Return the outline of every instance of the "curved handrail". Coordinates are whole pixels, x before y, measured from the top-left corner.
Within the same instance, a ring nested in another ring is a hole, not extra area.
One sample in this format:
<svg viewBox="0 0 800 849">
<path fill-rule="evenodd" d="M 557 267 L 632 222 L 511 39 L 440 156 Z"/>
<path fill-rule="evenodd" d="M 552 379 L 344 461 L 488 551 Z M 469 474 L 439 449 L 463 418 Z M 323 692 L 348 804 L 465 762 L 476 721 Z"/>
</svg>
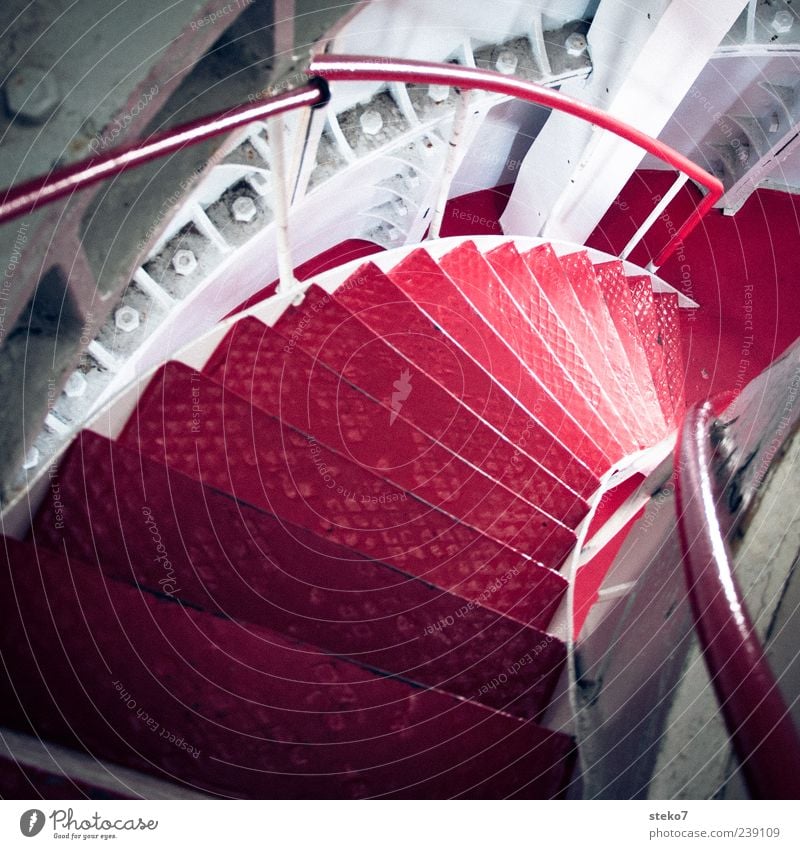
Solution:
<svg viewBox="0 0 800 849">
<path fill-rule="evenodd" d="M 156 134 L 146 139 L 114 148 L 106 153 L 88 158 L 12 187 L 0 193 L 0 224 L 66 197 L 128 170 L 257 121 L 261 121 L 304 106 L 315 107 L 328 103 L 329 93 L 325 81 L 312 79 L 308 84 L 265 99 L 206 116 Z"/>
<path fill-rule="evenodd" d="M 719 180 L 678 152 L 634 127 L 598 109 L 559 92 L 533 83 L 510 78 L 499 73 L 449 64 L 364 56 L 316 56 L 306 73 L 313 76 L 309 84 L 262 101 L 204 117 L 158 134 L 146 140 L 119 147 L 99 156 L 89 158 L 5 190 L 0 201 L 0 224 L 130 169 L 253 122 L 306 106 L 314 107 L 326 104 L 329 96 L 324 80 L 395 82 L 450 85 L 462 89 L 476 89 L 511 96 L 568 113 L 609 131 L 636 145 L 687 175 L 704 187 L 707 193 L 681 227 L 677 229 L 650 265 L 655 268 L 661 266 L 725 192 Z"/>
<path fill-rule="evenodd" d="M 672 236 L 653 261 L 655 267 L 661 266 L 725 192 L 721 181 L 681 154 L 651 136 L 597 108 L 557 91 L 530 82 L 511 78 L 497 72 L 449 64 L 353 55 L 326 55 L 313 58 L 307 72 L 331 81 L 390 81 L 407 83 L 449 85 L 463 89 L 475 89 L 511 96 L 570 114 L 611 132 L 643 149 L 692 178 L 706 189 L 707 193 L 686 221 Z"/>
<path fill-rule="evenodd" d="M 800 777 L 796 768 L 800 760 L 800 740 L 749 616 L 732 568 L 730 553 L 717 516 L 711 469 L 712 451 L 709 426 L 723 404 L 707 402 L 687 412 L 676 449 L 676 499 L 684 568 L 696 627 L 705 659 L 733 745 L 743 769 L 752 796 L 767 799 L 800 799 Z"/>
</svg>

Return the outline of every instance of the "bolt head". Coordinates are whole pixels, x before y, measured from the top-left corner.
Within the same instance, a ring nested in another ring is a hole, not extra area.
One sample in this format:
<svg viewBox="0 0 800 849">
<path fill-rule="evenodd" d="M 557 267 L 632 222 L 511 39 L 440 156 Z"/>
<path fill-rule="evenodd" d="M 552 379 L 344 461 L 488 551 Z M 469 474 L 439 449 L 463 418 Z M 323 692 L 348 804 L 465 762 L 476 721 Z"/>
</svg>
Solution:
<svg viewBox="0 0 800 849">
<path fill-rule="evenodd" d="M 75 371 L 69 377 L 64 387 L 64 392 L 68 398 L 76 398 L 84 395 L 88 385 L 87 381 L 83 373 L 79 371 Z"/>
<path fill-rule="evenodd" d="M 257 208 L 253 199 L 247 196 L 242 196 L 235 199 L 231 206 L 231 213 L 233 217 L 237 222 L 248 223 L 254 220 L 257 214 Z"/>
<path fill-rule="evenodd" d="M 171 262 L 176 273 L 182 276 L 186 276 L 190 274 L 196 269 L 198 264 L 195 255 L 191 250 L 183 249 L 176 251 Z"/>
<path fill-rule="evenodd" d="M 576 32 L 569 35 L 565 41 L 565 45 L 568 55 L 575 57 L 581 56 L 586 52 L 587 46 L 587 41 L 584 35 Z"/>
<path fill-rule="evenodd" d="M 36 65 L 19 65 L 8 77 L 5 86 L 6 104 L 11 115 L 33 123 L 43 123 L 61 102 L 58 86 L 55 75 Z"/>
<path fill-rule="evenodd" d="M 781 34 L 789 32 L 791 30 L 794 23 L 794 15 L 788 10 L 781 10 L 775 14 L 771 23 L 772 28 L 776 33 Z"/>
<path fill-rule="evenodd" d="M 120 330 L 124 332 L 131 332 L 137 329 L 140 323 L 140 317 L 138 311 L 131 307 L 125 306 L 117 310 L 115 314 L 115 326 Z"/>
<path fill-rule="evenodd" d="M 34 468 L 40 463 L 40 454 L 38 449 L 36 446 L 32 446 L 26 454 L 22 465 L 24 470 L 29 470 Z"/>
<path fill-rule="evenodd" d="M 450 93 L 450 86 L 442 85 L 430 84 L 428 88 L 427 92 L 430 99 L 436 103 L 441 103 L 446 101 Z"/>
<path fill-rule="evenodd" d="M 370 109 L 363 112 L 359 119 L 362 130 L 366 135 L 377 135 L 383 127 L 383 119 L 381 115 L 378 111 Z"/>
<path fill-rule="evenodd" d="M 503 74 L 510 75 L 516 71 L 518 63 L 518 58 L 514 52 L 510 50 L 503 50 L 498 55 L 495 63 L 495 67 L 497 71 Z"/>
<path fill-rule="evenodd" d="M 405 177 L 405 183 L 409 189 L 413 189 L 419 187 L 420 183 L 420 179 L 418 174 L 413 170 L 409 170 Z"/>
</svg>

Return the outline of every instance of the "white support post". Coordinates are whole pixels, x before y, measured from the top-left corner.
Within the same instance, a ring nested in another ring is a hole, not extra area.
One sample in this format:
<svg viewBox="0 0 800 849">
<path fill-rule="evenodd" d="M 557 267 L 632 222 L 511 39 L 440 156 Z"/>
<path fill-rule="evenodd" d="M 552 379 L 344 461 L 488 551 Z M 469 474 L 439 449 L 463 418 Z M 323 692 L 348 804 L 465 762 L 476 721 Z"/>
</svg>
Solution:
<svg viewBox="0 0 800 849">
<path fill-rule="evenodd" d="M 755 25 L 758 0 L 750 0 L 748 5 L 746 27 L 746 35 L 745 39 L 747 44 L 753 44 L 755 41 Z"/>
<path fill-rule="evenodd" d="M 268 135 L 271 158 L 272 182 L 274 210 L 276 229 L 277 259 L 279 278 L 277 292 L 287 292 L 299 284 L 294 276 L 291 255 L 291 246 L 289 230 L 289 189 L 287 182 L 285 155 L 284 120 L 282 115 L 268 120 Z"/>
<path fill-rule="evenodd" d="M 635 4 L 621 0 L 602 0 L 588 34 L 593 70 L 586 80 L 566 82 L 560 89 L 657 138 L 747 4 L 747 0 L 717 0 L 712 4 L 686 0 L 642 0 Z M 597 135 L 594 142 L 592 131 L 569 114 L 553 112 L 534 141 L 519 170 L 516 183 L 500 221 L 503 232 L 541 236 L 584 244 L 644 158 L 642 150 L 608 132 Z"/>
<path fill-rule="evenodd" d="M 461 160 L 460 144 L 464 137 L 472 91 L 462 91 L 456 107 L 446 155 L 443 173 L 440 181 L 428 238 L 435 239 L 439 237 L 451 184 Z"/>
<path fill-rule="evenodd" d="M 671 186 L 637 230 L 622 251 L 620 255 L 621 259 L 626 260 L 644 236 L 678 193 L 688 180 L 688 175 L 684 173 L 679 173 L 676 179 Z"/>
</svg>

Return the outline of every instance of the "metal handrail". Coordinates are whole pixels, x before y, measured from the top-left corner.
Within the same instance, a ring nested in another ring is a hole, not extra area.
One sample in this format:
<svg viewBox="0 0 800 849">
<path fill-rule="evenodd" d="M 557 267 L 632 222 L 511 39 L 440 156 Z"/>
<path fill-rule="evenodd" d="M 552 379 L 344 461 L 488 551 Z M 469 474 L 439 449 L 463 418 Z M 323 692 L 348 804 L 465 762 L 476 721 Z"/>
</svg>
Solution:
<svg viewBox="0 0 800 849">
<path fill-rule="evenodd" d="M 307 85 L 252 104 L 208 116 L 160 133 L 150 138 L 114 149 L 105 154 L 87 159 L 5 190 L 0 201 L 0 224 L 128 170 L 234 129 L 305 106 L 315 107 L 327 103 L 329 95 L 324 81 L 368 81 L 450 85 L 463 90 L 473 89 L 510 96 L 568 113 L 618 135 L 686 174 L 706 189 L 707 193 L 681 227 L 675 232 L 650 265 L 654 271 L 675 251 L 723 194 L 724 188 L 719 180 L 681 154 L 656 139 L 594 107 L 561 93 L 533 83 L 507 77 L 499 73 L 449 64 L 360 56 L 321 56 L 313 59 L 307 73 L 314 76 Z"/>
<path fill-rule="evenodd" d="M 796 767 L 800 761 L 800 739 L 751 621 L 732 568 L 731 557 L 717 514 L 711 467 L 713 454 L 709 427 L 722 406 L 722 402 L 706 402 L 687 412 L 676 449 L 676 501 L 683 562 L 696 629 L 725 722 L 752 796 L 765 799 L 800 799 L 800 777 Z"/>
<path fill-rule="evenodd" d="M 570 114 L 611 132 L 639 147 L 689 176 L 705 188 L 707 193 L 683 225 L 677 230 L 651 263 L 653 269 L 660 267 L 686 238 L 724 193 L 721 181 L 681 154 L 651 136 L 597 108 L 557 91 L 530 82 L 511 78 L 497 72 L 448 64 L 352 55 L 325 56 L 313 58 L 308 72 L 332 81 L 388 81 L 418 84 L 448 85 L 463 89 L 475 89 L 514 97 Z"/>
<path fill-rule="evenodd" d="M 323 106 L 329 100 L 327 84 L 319 79 L 311 79 L 308 84 L 276 95 L 228 110 L 208 115 L 156 134 L 146 139 L 114 148 L 106 153 L 88 158 L 12 187 L 0 193 L 0 224 L 72 195 L 77 192 L 131 169 L 255 122 L 265 120 L 298 108 Z"/>
</svg>

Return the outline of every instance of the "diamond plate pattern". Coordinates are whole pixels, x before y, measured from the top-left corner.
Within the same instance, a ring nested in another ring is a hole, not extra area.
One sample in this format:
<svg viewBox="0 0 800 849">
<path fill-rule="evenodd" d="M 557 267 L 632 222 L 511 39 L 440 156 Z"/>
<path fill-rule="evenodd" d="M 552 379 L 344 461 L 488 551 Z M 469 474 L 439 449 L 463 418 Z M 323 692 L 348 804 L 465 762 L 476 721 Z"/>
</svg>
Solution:
<svg viewBox="0 0 800 849">
<path fill-rule="evenodd" d="M 569 773 L 571 742 L 567 737 L 465 700 L 371 672 L 260 627 L 248 626 L 187 608 L 163 597 L 108 579 L 96 569 L 14 540 L 3 540 L 7 563 L 0 573 L 3 721 L 61 743 L 78 744 L 90 754 L 219 795 L 258 798 L 360 798 L 377 795 L 418 798 L 531 796 L 546 798 L 560 794 Z"/>
<path fill-rule="evenodd" d="M 500 578 L 508 581 L 502 591 L 495 592 L 487 604 L 498 612 L 513 611 L 526 622 L 526 603 L 519 604 L 519 590 L 528 580 L 549 579 L 550 573 L 506 547 L 457 523 L 331 452 L 312 439 L 257 410 L 216 383 L 177 363 L 169 363 L 157 373 L 145 392 L 136 413 L 121 436 L 119 441 L 196 479 L 321 536 L 469 599 L 478 597 Z M 541 538 L 539 548 L 554 550 L 553 563 L 564 557 L 561 539 Z M 198 425 L 193 406 L 199 406 L 203 411 Z"/>
<path fill-rule="evenodd" d="M 617 415 L 607 396 L 590 371 L 568 332 L 539 289 L 538 285 L 513 243 L 507 243 L 487 253 L 486 258 L 516 302 L 515 308 L 522 312 L 526 320 L 527 332 L 537 334 L 552 353 L 562 372 L 568 375 L 596 417 L 602 422 L 606 433 L 610 434 L 616 429 Z M 616 448 L 612 450 L 610 442 L 607 448 L 617 455 L 621 449 L 615 439 Z"/>
<path fill-rule="evenodd" d="M 600 388 L 595 378 L 588 369 L 569 332 L 553 309 L 513 243 L 508 242 L 488 252 L 486 258 L 521 309 L 530 325 L 538 330 L 553 352 L 555 357 L 571 375 L 593 407 L 597 408 L 603 401 Z"/>
<path fill-rule="evenodd" d="M 543 605 L 531 628 L 408 576 L 227 496 L 150 459 L 89 432 L 82 433 L 60 466 L 58 494 L 51 490 L 34 523 L 33 537 L 39 545 L 67 554 L 71 560 L 98 563 L 104 574 L 169 596 L 236 621 L 258 625 L 381 670 L 530 718 L 545 707 L 563 659 L 563 644 L 542 634 L 567 585 L 558 575 L 552 586 L 539 585 L 536 600 Z M 481 691 L 482 684 L 500 675 L 531 647 L 542 644 L 544 648 L 522 672 L 493 689 Z M 104 474 L 84 475 L 85 468 L 102 469 Z M 113 488 L 113 479 L 126 481 L 126 486 Z M 558 581 L 562 590 L 551 594 Z"/>
<path fill-rule="evenodd" d="M 503 479 L 511 465 L 519 470 L 525 469 L 524 456 L 534 454 L 543 466 L 559 468 L 559 478 L 578 492 L 588 491 L 598 480 L 517 405 L 510 405 L 506 431 L 515 435 L 515 444 L 511 445 L 462 403 L 460 398 L 449 392 L 409 360 L 402 357 L 386 341 L 320 289 L 311 286 L 301 308 L 285 314 L 275 326 L 289 341 L 288 349 L 301 348 L 370 396 L 391 401 L 395 382 L 407 371 L 409 384 L 413 388 L 401 403 L 403 417 L 476 467 L 482 469 L 497 481 Z M 526 496 L 534 486 L 536 495 L 528 499 L 540 504 L 555 487 L 554 478 L 537 473 L 530 476 Z M 464 392 L 473 393 L 476 388 L 464 386 Z M 393 332 L 392 339 L 400 338 Z"/>
<path fill-rule="evenodd" d="M 469 305 L 453 283 L 425 251 L 417 250 L 407 256 L 389 275 L 393 282 L 440 326 L 477 362 L 501 384 L 552 434 L 593 472 L 601 473 L 608 467 L 608 459 L 548 392 L 532 380 L 519 362 L 487 327 L 481 318 Z"/>
<path fill-rule="evenodd" d="M 599 344 L 571 282 L 551 245 L 546 243 L 522 254 L 523 260 L 538 285 L 533 289 L 534 299 L 545 302 L 548 308 L 556 315 L 601 391 L 608 398 L 615 415 L 615 421 L 619 421 L 618 407 L 608 395 L 607 382 L 607 366 L 605 354 Z M 619 455 L 615 460 L 622 459 Z"/>
<path fill-rule="evenodd" d="M 537 535 L 557 533 L 557 523 L 548 515 L 460 459 L 402 418 L 402 402 L 396 412 L 390 403 L 382 405 L 361 392 L 298 348 L 288 353 L 288 339 L 254 319 L 246 319 L 232 328 L 204 371 L 260 409 L 311 436 L 325 446 L 463 523 L 501 542 L 526 550 L 534 548 Z"/>
<path fill-rule="evenodd" d="M 464 242 L 441 259 L 440 265 L 462 294 L 493 328 L 496 335 L 510 347 L 527 367 L 522 372 L 523 380 L 531 376 L 541 387 L 545 387 L 562 408 L 568 411 L 592 440 L 607 457 L 618 455 L 622 447 L 593 408 L 572 377 L 555 357 L 536 327 L 531 326 L 509 296 L 500 279 L 472 242 Z"/>
<path fill-rule="evenodd" d="M 585 251 L 579 251 L 559 258 L 576 294 L 603 356 L 607 371 L 603 387 L 617 412 L 620 425 L 630 436 L 629 447 L 634 448 L 646 446 L 652 441 L 652 433 L 646 423 L 648 411 L 645 402 L 638 394 L 631 367 L 620 341 L 596 278 L 593 267 Z"/>
<path fill-rule="evenodd" d="M 631 293 L 637 327 L 645 351 L 658 400 L 665 419 L 669 426 L 674 427 L 676 423 L 671 394 L 664 361 L 664 341 L 659 328 L 658 318 L 649 276 L 628 276 L 628 285 Z"/>
<path fill-rule="evenodd" d="M 621 261 L 615 261 L 594 265 L 595 275 L 617 332 L 631 367 L 636 384 L 647 407 L 649 425 L 652 429 L 652 440 L 656 441 L 666 435 L 667 428 L 656 393 L 647 359 L 638 331 L 631 294 Z"/>
<path fill-rule="evenodd" d="M 422 312 L 375 266 L 365 266 L 357 272 L 358 286 L 343 285 L 334 295 L 334 299 L 408 360 L 412 362 L 485 421 L 493 423 L 498 429 L 507 423 L 515 405 L 477 365 Z M 503 452 L 499 477 L 503 484 L 573 529 L 587 512 L 587 503 L 531 458 L 525 451 L 525 442 L 517 436 L 517 443 L 499 442 L 493 453 Z M 519 433 L 524 434 L 536 425 L 526 417 L 527 423 Z M 587 480 L 587 488 L 596 485 Z"/>
<path fill-rule="evenodd" d="M 678 298 L 677 294 L 667 292 L 661 293 L 653 292 L 653 298 L 663 343 L 665 375 L 669 386 L 673 408 L 676 420 L 681 417 L 685 408 L 685 400 L 684 389 L 685 375 L 681 339 Z"/>
</svg>

